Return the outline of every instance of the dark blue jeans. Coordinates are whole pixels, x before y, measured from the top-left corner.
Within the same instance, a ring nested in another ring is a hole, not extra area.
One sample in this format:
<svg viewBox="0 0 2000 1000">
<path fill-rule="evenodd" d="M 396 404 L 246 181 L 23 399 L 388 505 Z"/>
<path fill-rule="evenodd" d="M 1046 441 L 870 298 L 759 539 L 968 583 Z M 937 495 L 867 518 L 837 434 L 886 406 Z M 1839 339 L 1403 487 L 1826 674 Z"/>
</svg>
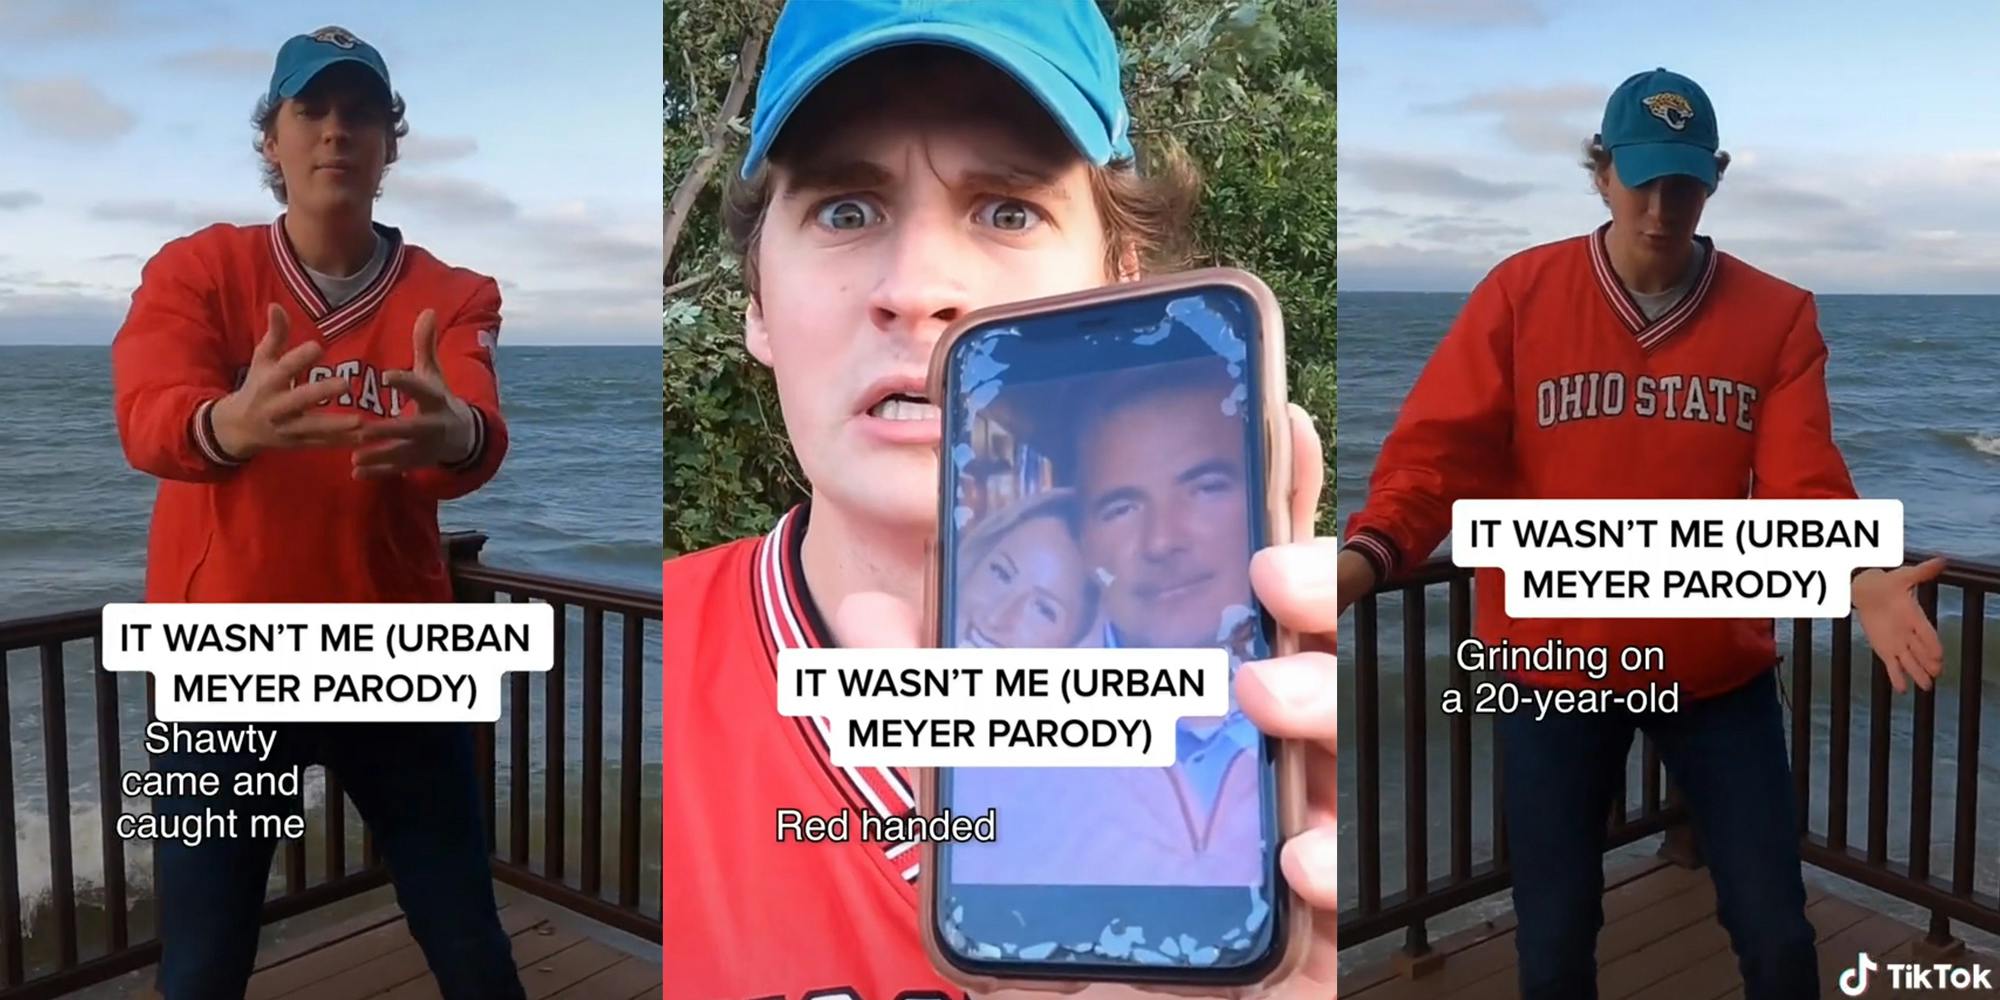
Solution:
<svg viewBox="0 0 2000 1000">
<path fill-rule="evenodd" d="M 322 764 L 334 773 L 372 831 L 377 849 L 391 870 L 398 902 L 446 1000 L 513 1000 L 524 996 L 507 936 L 498 920 L 476 777 L 474 731 L 466 724 L 383 723 L 259 725 L 278 734 L 270 760 L 260 763 L 254 755 L 160 754 L 154 769 L 163 772 L 214 772 L 222 779 L 221 794 L 207 798 L 160 798 L 153 810 L 163 817 L 233 809 L 238 813 L 237 839 L 204 838 L 193 848 L 178 840 L 159 840 L 155 846 L 163 950 L 157 987 L 168 1000 L 220 1000 L 243 997 L 253 966 L 275 837 L 251 838 L 249 816 L 296 814 L 297 799 L 233 794 L 239 772 L 285 773 L 295 765 Z"/>
<path fill-rule="evenodd" d="M 1679 713 L 1634 714 L 1618 706 L 1602 713 L 1548 714 L 1537 722 L 1529 686 L 1523 688 L 1520 711 L 1496 718 L 1501 747 L 1521 995 L 1525 999 L 1595 1000 L 1597 971 L 1595 948 L 1601 927 L 1606 819 L 1637 727 L 1653 735 L 1668 771 L 1681 789 L 1716 890 L 1719 916 L 1738 959 L 1747 1000 L 1819 998 L 1815 931 L 1806 918 L 1795 800 L 1774 670 L 1733 691 L 1698 702 L 1682 698 Z"/>
</svg>

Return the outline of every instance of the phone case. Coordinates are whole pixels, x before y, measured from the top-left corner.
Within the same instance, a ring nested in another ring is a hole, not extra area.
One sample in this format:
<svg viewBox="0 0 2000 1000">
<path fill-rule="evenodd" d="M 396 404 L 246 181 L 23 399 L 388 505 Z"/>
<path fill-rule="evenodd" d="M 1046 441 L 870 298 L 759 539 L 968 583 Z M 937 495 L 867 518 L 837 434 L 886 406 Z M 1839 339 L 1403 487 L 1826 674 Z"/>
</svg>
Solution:
<svg viewBox="0 0 2000 1000">
<path fill-rule="evenodd" d="M 989 323 L 1185 289 L 1226 285 L 1242 290 L 1256 303 L 1261 329 L 1261 354 L 1256 358 L 1262 386 L 1262 436 L 1265 452 L 1264 512 L 1269 526 L 1269 545 L 1291 541 L 1290 504 L 1292 462 L 1282 315 L 1273 292 L 1256 276 L 1238 269 L 1214 267 L 986 308 L 962 315 L 943 332 L 932 353 L 927 378 L 927 396 L 943 407 L 946 363 L 952 345 L 971 330 Z M 1161 994 L 1228 1000 L 1253 998 L 1293 974 L 1302 962 L 1311 943 L 1313 914 L 1295 891 L 1288 890 L 1287 919 L 1274 935 L 1284 945 L 1280 961 L 1262 981 L 1243 985 L 1132 983 L 1136 987 Z M 1066 995 L 1083 987 L 1041 979 L 1003 978 L 968 974 L 949 963 L 937 934 L 932 878 L 936 868 L 936 843 L 922 843 L 919 882 L 920 918 L 926 951 L 939 975 L 975 994 L 1003 989 Z M 1297 741 L 1281 740 L 1275 761 L 1278 817 L 1281 843 L 1304 831 L 1306 819 L 1305 746 Z M 933 539 L 927 551 L 924 613 L 932 645 L 942 644 L 938 587 L 943 557 Z M 938 815 L 936 769 L 918 769 L 918 810 L 925 816 Z M 1275 637 L 1274 657 L 1300 652 L 1299 636 L 1280 626 Z"/>
</svg>

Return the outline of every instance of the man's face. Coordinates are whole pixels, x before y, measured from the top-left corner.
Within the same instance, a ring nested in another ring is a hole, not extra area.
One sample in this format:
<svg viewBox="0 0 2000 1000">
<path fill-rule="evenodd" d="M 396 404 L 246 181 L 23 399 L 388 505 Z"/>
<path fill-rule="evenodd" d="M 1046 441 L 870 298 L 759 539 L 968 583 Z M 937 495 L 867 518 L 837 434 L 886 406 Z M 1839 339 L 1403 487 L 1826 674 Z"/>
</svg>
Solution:
<svg viewBox="0 0 2000 1000">
<path fill-rule="evenodd" d="M 1113 575 L 1104 594 L 1109 617 L 1124 644 L 1152 647 L 1197 647 L 1215 644 L 1226 608 L 1249 603 L 1249 499 L 1243 457 L 1243 424 L 1222 412 L 1226 389 L 1196 386 L 1145 395 L 1094 426 L 1080 444 L 1080 470 L 1085 502 L 1083 540 L 1088 561 Z"/>
<path fill-rule="evenodd" d="M 954 109 L 939 95 L 965 86 L 964 79 L 928 86 L 886 83 L 876 96 L 879 111 L 811 123 L 821 136 L 805 158 L 774 167 L 773 189 L 759 238 L 760 295 L 748 310 L 747 341 L 751 353 L 774 370 L 788 436 L 817 497 L 859 520 L 927 532 L 935 529 L 939 410 L 922 396 L 932 346 L 951 320 L 982 306 L 1097 286 L 1108 281 L 1104 229 L 1089 187 L 1087 168 L 1037 105 L 1012 116 Z M 1019 88 L 995 72 L 967 67 L 967 73 L 995 88 Z"/>
<path fill-rule="evenodd" d="M 264 140 L 264 157 L 283 171 L 288 208 L 310 214 L 335 214 L 364 210 L 373 201 L 385 169 L 389 131 L 389 114 L 380 81 L 359 65 L 338 64 L 318 74 L 302 92 L 282 103 Z"/>
<path fill-rule="evenodd" d="M 1686 254 L 1696 232 L 1708 195 L 1707 189 L 1695 178 L 1683 175 L 1663 176 L 1636 188 L 1624 186 L 1615 168 L 1607 166 L 1599 171 L 1599 185 L 1611 209 L 1614 227 L 1626 235 L 1632 247 L 1645 256 L 1669 260 L 1679 259 Z"/>
</svg>

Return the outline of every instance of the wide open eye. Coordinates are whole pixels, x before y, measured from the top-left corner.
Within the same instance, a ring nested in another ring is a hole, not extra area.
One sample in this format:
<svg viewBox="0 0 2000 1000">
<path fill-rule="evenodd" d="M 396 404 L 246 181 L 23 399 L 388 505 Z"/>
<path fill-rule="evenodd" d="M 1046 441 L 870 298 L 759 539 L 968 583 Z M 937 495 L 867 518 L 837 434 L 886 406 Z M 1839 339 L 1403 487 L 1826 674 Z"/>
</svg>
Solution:
<svg viewBox="0 0 2000 1000">
<path fill-rule="evenodd" d="M 980 220 L 998 229 L 1015 232 L 1025 231 L 1044 220 L 1041 213 L 1031 205 L 1018 199 L 1003 198 L 991 201 L 982 207 L 979 213 Z"/>
<path fill-rule="evenodd" d="M 864 200 L 855 198 L 841 198 L 827 203 L 818 210 L 817 217 L 819 224 L 835 231 L 849 231 L 861 229 L 879 220 L 880 214 L 873 205 Z"/>
</svg>

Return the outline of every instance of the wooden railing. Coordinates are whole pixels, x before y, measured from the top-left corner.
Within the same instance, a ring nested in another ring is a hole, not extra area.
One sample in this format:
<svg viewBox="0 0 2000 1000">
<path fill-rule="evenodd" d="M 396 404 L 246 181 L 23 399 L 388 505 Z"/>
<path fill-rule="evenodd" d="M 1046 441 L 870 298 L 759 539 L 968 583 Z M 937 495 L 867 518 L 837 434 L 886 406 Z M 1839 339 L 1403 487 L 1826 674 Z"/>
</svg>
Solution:
<svg viewBox="0 0 2000 1000">
<path fill-rule="evenodd" d="M 485 536 L 465 532 L 446 537 L 458 601 L 538 601 L 555 605 L 557 657 L 542 683 L 542 796 L 536 802 L 531 789 L 531 674 L 510 673 L 504 721 L 508 755 L 507 849 L 501 854 L 496 725 L 479 725 L 479 782 L 486 804 L 489 852 L 496 879 L 656 943 L 661 938 L 658 856 L 657 804 L 648 809 L 642 791 L 659 786 L 658 775 L 647 778 L 644 745 L 647 622 L 661 620 L 661 594 L 491 567 L 476 562 Z M 0 743 L 0 999 L 58 997 L 158 961 L 158 936 L 135 934 L 157 927 L 150 906 L 131 907 L 125 855 L 128 847 L 115 828 L 122 812 L 119 675 L 103 669 L 100 610 L 93 608 L 0 623 L 0 717 L 8 720 L 8 738 Z M 327 772 L 320 810 L 308 819 L 307 836 L 281 844 L 283 891 L 266 899 L 262 916 L 268 924 L 386 884 L 390 875 L 364 825 L 359 867 L 348 866 L 346 805 L 335 773 Z M 47 831 L 49 890 L 45 914 L 25 934 L 18 828 L 23 802 L 16 792 L 15 742 L 35 737 L 13 725 L 8 662 L 16 651 L 35 651 L 39 666 L 39 732 L 44 778 Z M 64 681 L 86 670 L 92 678 L 102 880 L 89 902 L 91 947 L 86 958 L 72 843 L 69 719 Z M 572 609 L 581 615 L 581 785 L 576 803 L 564 793 L 570 760 L 565 736 Z M 605 735 L 605 625 L 619 629 L 617 743 L 607 747 Z M 607 765 L 617 768 L 615 882 L 606 893 L 603 783 Z M 580 826 L 576 870 L 569 871 L 566 839 L 571 818 Z M 320 844 L 319 878 L 309 877 L 307 842 Z M 532 857 L 533 815 L 540 806 L 542 850 Z M 88 642 L 89 659 L 66 657 L 66 645 Z M 150 851 L 150 843 L 134 841 L 129 848 Z"/>
<path fill-rule="evenodd" d="M 1475 711 L 1448 716 L 1448 858 L 1443 867 L 1430 863 L 1430 756 L 1427 727 L 1432 703 L 1430 595 L 1444 587 L 1449 650 L 1472 633 L 1473 574 L 1440 557 L 1355 602 L 1347 657 L 1353 673 L 1342 699 L 1353 705 L 1352 738 L 1344 730 L 1342 753 L 1354 759 L 1352 798 L 1342 796 L 1357 831 L 1354 902 L 1340 911 L 1337 932 L 1344 951 L 1399 929 L 1405 933 L 1398 964 L 1420 970 L 1432 954 L 1426 924 L 1436 917 L 1510 887 L 1498 741 L 1483 739 L 1485 775 L 1474 774 Z M 1960 592 L 1957 650 L 1948 656 L 1945 675 L 1957 692 L 1957 733 L 1947 750 L 1956 762 L 1950 829 L 1950 878 L 1933 876 L 1931 855 L 1937 688 L 1911 696 L 1912 726 L 1907 848 L 1898 856 L 1890 852 L 1890 774 L 1899 765 L 1891 751 L 1892 690 L 1880 660 L 1870 654 L 1867 757 L 1866 827 L 1858 847 L 1849 836 L 1850 738 L 1854 681 L 1852 618 L 1792 621 L 1788 666 L 1792 761 L 1805 862 L 1929 910 L 1928 949 L 1945 956 L 1959 949 L 1951 921 L 2000 934 L 2000 895 L 1979 889 L 1974 861 L 1983 847 L 1990 857 L 2000 842 L 2000 809 L 1990 802 L 1982 825 L 1978 792 L 1986 596 L 2000 591 L 2000 567 L 1953 560 L 1938 580 L 1919 589 L 1920 602 L 1935 623 L 1941 586 Z M 1664 831 L 1662 854 L 1690 865 L 1699 861 L 1686 810 L 1666 777 L 1656 748 L 1648 737 L 1638 746 L 1640 791 L 1636 805 L 1622 785 L 1607 819 L 1607 848 L 1614 850 Z M 1400 594 L 1403 815 L 1399 824 L 1383 818 L 1381 598 Z M 1830 732 L 1827 775 L 1814 773 L 1815 629 L 1832 634 L 1827 679 Z M 1383 885 L 1384 835 L 1401 838 L 1402 886 L 1392 890 Z M 1471 706 L 1471 673 L 1444 667 L 1445 680 Z M 1488 815 L 1474 816 L 1474 782 L 1490 788 Z M 1828 806 L 1824 829 L 1814 828 L 1810 806 L 1818 795 Z M 1473 850 L 1474 830 L 1486 833 L 1486 851 Z"/>
</svg>

